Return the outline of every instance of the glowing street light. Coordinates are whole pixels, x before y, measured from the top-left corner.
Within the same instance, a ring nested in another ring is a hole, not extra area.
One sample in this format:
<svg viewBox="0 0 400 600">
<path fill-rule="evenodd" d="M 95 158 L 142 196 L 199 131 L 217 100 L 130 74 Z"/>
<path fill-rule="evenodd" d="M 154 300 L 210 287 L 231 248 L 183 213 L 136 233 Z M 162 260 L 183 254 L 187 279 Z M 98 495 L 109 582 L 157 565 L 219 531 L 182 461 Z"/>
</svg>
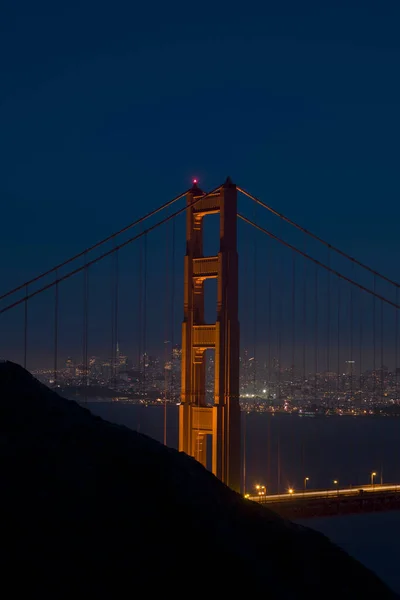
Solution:
<svg viewBox="0 0 400 600">
<path fill-rule="evenodd" d="M 372 472 L 371 475 L 371 485 L 373 488 L 374 484 L 374 478 L 377 474 L 376 472 Z"/>
<path fill-rule="evenodd" d="M 338 495 L 339 494 L 339 490 L 338 485 L 339 487 L 339 482 L 338 480 L 334 480 L 333 483 L 336 487 Z"/>
<path fill-rule="evenodd" d="M 307 486 L 307 482 L 309 481 L 309 477 L 305 477 L 304 480 L 304 490 L 306 490 Z"/>
<path fill-rule="evenodd" d="M 294 489 L 293 488 L 289 488 L 288 491 L 289 494 L 293 494 L 294 493 Z"/>
<path fill-rule="evenodd" d="M 266 487 L 267 486 L 258 484 L 254 486 L 256 490 L 258 495 L 261 496 L 265 496 L 266 494 Z"/>
</svg>

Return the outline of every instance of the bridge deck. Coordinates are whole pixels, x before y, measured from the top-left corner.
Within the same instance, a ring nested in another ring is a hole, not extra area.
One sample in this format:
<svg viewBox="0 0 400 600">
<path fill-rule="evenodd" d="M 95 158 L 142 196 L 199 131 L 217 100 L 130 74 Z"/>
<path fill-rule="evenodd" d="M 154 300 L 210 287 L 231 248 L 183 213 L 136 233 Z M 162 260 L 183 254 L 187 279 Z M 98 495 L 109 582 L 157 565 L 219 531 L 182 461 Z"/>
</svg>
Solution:
<svg viewBox="0 0 400 600">
<path fill-rule="evenodd" d="M 314 490 L 282 494 L 258 496 L 246 496 L 250 499 L 266 506 L 286 518 L 290 519 L 323 516 L 393 510 L 400 510 L 400 484 L 386 484 L 384 485 L 370 485 L 334 490 Z"/>
</svg>

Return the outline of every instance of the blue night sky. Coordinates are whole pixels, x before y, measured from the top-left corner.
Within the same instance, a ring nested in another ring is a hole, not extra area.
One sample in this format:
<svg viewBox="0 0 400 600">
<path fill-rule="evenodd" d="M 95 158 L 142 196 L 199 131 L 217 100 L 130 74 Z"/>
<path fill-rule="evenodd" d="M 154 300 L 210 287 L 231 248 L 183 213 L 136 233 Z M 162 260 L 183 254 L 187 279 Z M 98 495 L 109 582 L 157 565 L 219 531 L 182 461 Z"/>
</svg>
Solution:
<svg viewBox="0 0 400 600">
<path fill-rule="evenodd" d="M 0 8 L 0 161 L 1 167 L 0 276 L 2 292 L 117 229 L 187 188 L 193 176 L 199 177 L 202 187 L 209 190 L 228 176 L 281 211 L 377 269 L 397 278 L 400 253 L 399 223 L 400 97 L 400 4 L 394 1 L 260 2 L 154 2 L 52 2 L 16 0 Z"/>
</svg>

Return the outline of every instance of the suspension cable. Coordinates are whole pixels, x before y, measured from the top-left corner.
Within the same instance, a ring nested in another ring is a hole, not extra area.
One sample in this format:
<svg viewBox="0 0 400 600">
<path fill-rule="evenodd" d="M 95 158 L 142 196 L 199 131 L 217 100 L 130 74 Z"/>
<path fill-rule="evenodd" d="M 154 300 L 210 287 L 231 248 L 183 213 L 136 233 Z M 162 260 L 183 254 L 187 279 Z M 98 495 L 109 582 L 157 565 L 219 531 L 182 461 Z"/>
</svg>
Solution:
<svg viewBox="0 0 400 600">
<path fill-rule="evenodd" d="M 354 343 L 353 336 L 353 320 L 354 316 L 353 314 L 354 310 L 353 303 L 354 290 L 353 286 L 350 286 L 350 315 L 349 350 L 349 355 L 350 353 L 349 360 L 351 361 L 350 366 L 350 396 L 353 402 L 354 385 L 353 387 L 354 372 L 353 374 L 354 369 L 353 344 Z M 352 266 L 354 271 L 354 263 Z"/>
<path fill-rule="evenodd" d="M 221 185 L 219 187 L 206 194 L 195 198 L 190 205 L 186 205 L 158 222 L 118 245 L 92 260 L 87 262 L 86 266 L 89 267 L 114 253 L 158 228 L 173 219 L 209 196 L 213 194 L 221 188 Z M 83 265 L 56 279 L 35 291 L 29 294 L 27 292 L 24 297 L 8 305 L 0 310 L 0 314 L 2 314 L 17 306 L 61 282 L 66 280 L 85 269 L 85 265 Z M 0 300 L 5 297 L 4 295 Z"/>
<path fill-rule="evenodd" d="M 23 365 L 26 370 L 27 367 L 27 355 L 28 333 L 28 285 L 26 285 L 25 288 L 24 314 L 24 356 Z"/>
<path fill-rule="evenodd" d="M 278 313 L 276 318 L 277 326 L 277 374 L 278 396 L 278 404 L 281 409 L 282 396 L 281 373 L 281 357 L 282 335 L 282 305 L 283 301 L 282 284 L 280 281 L 280 285 L 277 288 L 277 297 L 278 295 L 277 307 Z M 282 272 L 280 261 L 278 258 L 275 263 L 280 276 Z"/>
<path fill-rule="evenodd" d="M 139 304 L 137 313 L 138 317 L 137 333 L 138 351 L 138 387 L 139 397 L 142 401 L 143 388 L 142 365 L 142 335 L 143 313 L 143 265 L 142 256 L 143 252 L 142 243 L 143 239 L 141 241 L 139 252 L 138 287 L 138 294 Z"/>
<path fill-rule="evenodd" d="M 305 259 L 303 262 L 303 307 L 302 313 L 303 325 L 302 329 L 303 337 L 303 344 L 302 369 L 302 396 L 303 404 L 305 403 L 306 395 L 306 356 L 307 348 L 306 344 L 307 324 L 307 295 L 308 287 L 306 282 L 307 278 L 307 262 Z M 305 242 L 307 241 L 305 238 Z"/>
<path fill-rule="evenodd" d="M 395 316 L 395 384 L 396 398 L 396 402 L 398 399 L 398 312 L 396 309 Z M 398 290 L 396 290 L 396 303 L 398 303 Z"/>
<path fill-rule="evenodd" d="M 116 345 L 115 322 L 115 292 L 116 270 L 116 261 L 117 253 L 114 253 L 111 258 L 110 271 L 110 305 L 111 303 L 110 312 L 110 338 L 111 342 L 110 347 L 110 387 L 115 386 L 116 380 Z M 115 237 L 113 241 L 115 245 Z"/>
<path fill-rule="evenodd" d="M 292 342 L 291 365 L 290 373 L 291 375 L 291 403 L 293 407 L 294 402 L 294 398 L 295 362 L 295 354 L 296 332 L 296 328 L 295 311 L 296 307 L 295 296 L 296 274 L 296 254 L 292 251 L 292 317 L 291 321 L 292 329 Z"/>
<path fill-rule="evenodd" d="M 317 405 L 318 381 L 318 340 L 319 332 L 318 327 L 319 323 L 318 306 L 319 305 L 318 300 L 319 283 L 318 280 L 318 265 L 315 265 L 315 275 L 314 273 L 315 286 L 314 295 L 315 303 L 314 312 L 315 310 L 314 319 L 315 319 L 314 326 L 315 347 L 314 352 L 314 368 L 315 372 L 314 377 L 314 387 L 315 385 L 314 394 L 314 401 Z"/>
<path fill-rule="evenodd" d="M 59 306 L 59 302 L 58 283 L 55 287 L 54 313 L 54 387 L 58 386 L 57 385 L 58 369 L 58 326 Z"/>
<path fill-rule="evenodd" d="M 332 404 L 331 391 L 330 363 L 330 351 L 331 353 L 330 344 L 331 316 L 331 274 L 328 270 L 327 291 L 327 366 L 328 380 L 327 384 L 328 392 L 328 399 L 329 407 L 330 409 Z M 328 249 L 328 254 L 327 261 L 329 268 L 330 266 L 331 259 L 330 254 L 330 249 Z"/>
<path fill-rule="evenodd" d="M 363 382 L 362 375 L 363 355 L 362 351 L 363 345 L 363 321 L 362 319 L 363 311 L 361 308 L 363 301 L 363 297 L 361 291 L 359 292 L 360 298 L 359 323 L 359 388 L 360 400 L 361 406 L 363 399 Z M 396 312 L 397 315 L 397 309 Z"/>
<path fill-rule="evenodd" d="M 83 325 L 82 348 L 82 365 L 84 393 L 85 402 L 87 402 L 88 371 L 88 317 L 89 313 L 88 302 L 88 270 L 86 266 L 86 254 L 85 256 L 85 264 L 83 286 Z M 58 288 L 58 283 L 56 286 L 56 291 Z"/>
<path fill-rule="evenodd" d="M 289 224 L 293 226 L 315 240 L 329 248 L 335 252 L 378 277 L 395 286 L 400 289 L 400 284 L 376 271 L 353 257 L 342 251 L 338 248 L 327 242 L 318 236 L 314 234 L 271 207 L 258 198 L 252 195 L 244 189 L 237 186 L 237 190 L 261 206 L 265 208 L 273 214 Z"/>
<path fill-rule="evenodd" d="M 329 271 L 341 279 L 348 282 L 378 299 L 388 304 L 397 309 L 400 309 L 400 305 L 397 304 L 391 301 L 372 290 L 356 282 L 350 278 L 335 270 L 307 254 L 301 250 L 285 241 L 277 236 L 248 219 L 239 213 L 238 217 L 250 225 L 251 225 L 277 241 L 288 248 L 295 251 L 315 264 Z"/>
<path fill-rule="evenodd" d="M 376 401 L 376 345 L 376 328 L 377 330 L 376 323 L 376 297 L 374 294 L 373 301 L 373 370 L 374 374 L 373 385 L 373 397 L 375 403 Z M 376 290 L 376 278 L 374 275 L 374 281 L 373 285 L 374 293 Z"/>
<path fill-rule="evenodd" d="M 28 281 L 22 284 L 0 296 L 0 301 L 13 294 L 25 287 L 32 284 L 62 268 L 93 251 L 94 250 L 136 226 L 142 223 L 175 203 L 187 194 L 191 190 L 186 190 L 186 191 L 160 206 L 156 209 L 137 219 L 118 231 L 112 234 L 61 263 L 42 273 Z"/>
<path fill-rule="evenodd" d="M 383 308 L 383 304 L 381 300 L 380 305 L 380 351 L 381 373 L 381 403 L 383 403 L 384 397 L 384 383 L 385 385 L 384 376 L 384 338 L 383 340 L 384 332 L 384 325 Z"/>
<path fill-rule="evenodd" d="M 114 299 L 113 304 L 114 312 L 113 317 L 114 323 L 113 327 L 114 333 L 114 353 L 115 358 L 114 367 L 114 384 L 116 388 L 117 386 L 120 367 L 119 356 L 120 349 L 119 351 L 119 253 L 117 250 L 114 255 L 115 259 L 114 270 L 114 294 L 113 292 Z"/>
<path fill-rule="evenodd" d="M 175 323 L 174 325 L 175 297 L 175 271 L 174 267 L 175 263 L 175 252 L 176 248 L 175 237 L 175 219 L 172 222 L 172 262 L 171 301 L 171 361 L 172 365 L 171 374 L 171 391 L 170 396 L 175 399 L 175 387 L 174 364 L 174 342 L 175 338 L 174 331 Z"/>
<path fill-rule="evenodd" d="M 143 394 L 145 398 L 147 394 L 147 390 L 146 386 L 147 382 L 146 377 L 146 367 L 148 362 L 147 343 L 147 235 L 145 235 L 143 239 L 144 251 L 143 258 L 144 262 L 143 275 L 143 337 Z"/>
<path fill-rule="evenodd" d="M 340 342 L 341 326 L 340 328 L 341 322 L 341 281 L 339 280 L 337 288 L 337 403 L 336 405 L 338 409 L 340 406 L 341 378 L 340 373 Z"/>
<path fill-rule="evenodd" d="M 255 235 L 253 241 L 254 242 L 253 247 L 253 391 L 255 400 L 258 396 L 257 391 L 257 316 L 256 318 L 257 310 L 257 240 Z M 253 217 L 256 217 L 255 212 Z"/>
<path fill-rule="evenodd" d="M 164 328 L 165 326 L 164 341 L 164 402 L 163 442 L 166 447 L 167 443 L 167 407 L 168 385 L 168 373 L 170 373 L 169 367 L 172 367 L 172 363 L 170 362 L 168 345 L 171 343 L 169 339 L 170 333 L 168 325 L 169 311 L 169 288 L 170 290 L 169 281 L 169 247 L 170 249 L 169 240 L 169 231 L 167 226 L 165 231 L 166 237 L 165 242 L 166 244 L 165 253 L 165 317 Z"/>
</svg>

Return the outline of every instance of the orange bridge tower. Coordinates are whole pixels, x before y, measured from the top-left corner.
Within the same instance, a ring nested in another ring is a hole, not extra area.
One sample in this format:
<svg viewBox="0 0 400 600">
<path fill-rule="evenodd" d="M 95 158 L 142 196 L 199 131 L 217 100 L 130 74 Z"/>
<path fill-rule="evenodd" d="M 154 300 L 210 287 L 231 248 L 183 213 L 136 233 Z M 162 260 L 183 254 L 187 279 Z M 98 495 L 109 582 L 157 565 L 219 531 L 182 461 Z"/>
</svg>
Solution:
<svg viewBox="0 0 400 600">
<path fill-rule="evenodd" d="M 181 404 L 179 408 L 179 450 L 192 456 L 207 467 L 207 436 L 211 436 L 211 464 L 213 474 L 234 490 L 241 491 L 241 447 L 239 391 L 239 342 L 237 224 L 237 186 L 228 178 L 223 186 L 209 194 L 204 194 L 195 184 L 187 195 L 186 253 L 184 265 L 184 318 L 182 328 L 182 365 Z M 203 256 L 203 217 L 216 213 L 220 214 L 220 248 L 217 256 Z M 209 278 L 217 278 L 217 323 L 206 324 L 204 317 L 204 281 Z M 213 349 L 215 353 L 214 363 L 215 368 L 214 406 L 206 405 L 206 382 L 205 355 L 207 349 Z"/>
</svg>

